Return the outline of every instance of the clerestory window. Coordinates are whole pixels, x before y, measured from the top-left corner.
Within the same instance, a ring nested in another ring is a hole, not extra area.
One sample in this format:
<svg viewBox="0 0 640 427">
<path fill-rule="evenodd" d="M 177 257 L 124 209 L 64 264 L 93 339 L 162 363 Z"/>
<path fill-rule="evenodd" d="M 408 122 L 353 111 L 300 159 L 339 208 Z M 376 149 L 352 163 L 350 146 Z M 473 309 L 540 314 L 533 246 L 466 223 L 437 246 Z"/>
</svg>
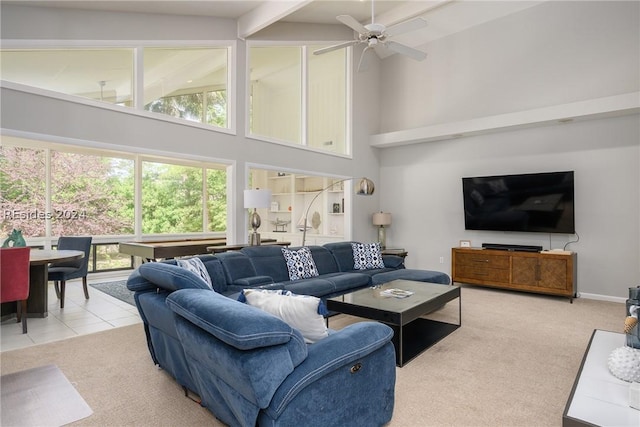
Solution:
<svg viewBox="0 0 640 427">
<path fill-rule="evenodd" d="M 321 46 L 275 46 L 253 45 L 249 49 L 248 117 L 249 135 L 257 139 L 301 145 L 312 149 L 347 155 L 351 152 L 348 125 L 349 86 L 348 81 L 348 49 L 341 49 L 321 55 L 312 55 Z"/>
<path fill-rule="evenodd" d="M 228 93 L 230 70 L 228 62 L 230 47 L 119 47 L 95 48 L 5 49 L 0 50 L 0 68 L 2 80 L 102 102 L 135 108 L 220 128 L 230 128 Z"/>
</svg>

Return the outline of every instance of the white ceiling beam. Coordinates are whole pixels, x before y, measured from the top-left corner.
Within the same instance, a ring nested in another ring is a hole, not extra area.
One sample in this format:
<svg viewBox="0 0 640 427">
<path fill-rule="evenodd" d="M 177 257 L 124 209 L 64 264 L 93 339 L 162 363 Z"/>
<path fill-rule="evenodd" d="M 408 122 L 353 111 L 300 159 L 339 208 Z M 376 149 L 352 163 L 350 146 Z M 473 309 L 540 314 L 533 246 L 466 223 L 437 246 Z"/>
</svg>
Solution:
<svg viewBox="0 0 640 427">
<path fill-rule="evenodd" d="M 314 0 L 298 0 L 294 1 L 288 0 L 283 1 L 267 1 L 251 11 L 241 16 L 238 20 L 238 38 L 245 39 L 268 26 L 280 20 L 294 12 L 302 8 Z"/>
<path fill-rule="evenodd" d="M 434 0 L 430 1 L 407 1 L 385 13 L 376 16 L 375 21 L 381 23 L 388 27 L 403 21 L 423 15 L 432 10 L 452 2 L 452 0 Z"/>
</svg>

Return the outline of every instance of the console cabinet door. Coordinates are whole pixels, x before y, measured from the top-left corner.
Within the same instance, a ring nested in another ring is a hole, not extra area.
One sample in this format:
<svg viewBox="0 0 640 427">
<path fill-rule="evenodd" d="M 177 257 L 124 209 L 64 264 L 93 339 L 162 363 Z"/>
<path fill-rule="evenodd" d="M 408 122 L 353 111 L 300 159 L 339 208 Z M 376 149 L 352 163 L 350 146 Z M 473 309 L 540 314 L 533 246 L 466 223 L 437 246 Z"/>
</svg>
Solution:
<svg viewBox="0 0 640 427">
<path fill-rule="evenodd" d="M 545 258 L 544 255 L 537 257 L 522 257 L 514 255 L 512 259 L 512 283 L 518 285 L 533 286 L 552 289 L 563 290 L 567 289 L 567 259 Z"/>
<path fill-rule="evenodd" d="M 512 258 L 512 283 L 517 285 L 532 286 L 538 286 L 539 277 L 538 258 L 520 257 L 516 256 Z"/>
</svg>

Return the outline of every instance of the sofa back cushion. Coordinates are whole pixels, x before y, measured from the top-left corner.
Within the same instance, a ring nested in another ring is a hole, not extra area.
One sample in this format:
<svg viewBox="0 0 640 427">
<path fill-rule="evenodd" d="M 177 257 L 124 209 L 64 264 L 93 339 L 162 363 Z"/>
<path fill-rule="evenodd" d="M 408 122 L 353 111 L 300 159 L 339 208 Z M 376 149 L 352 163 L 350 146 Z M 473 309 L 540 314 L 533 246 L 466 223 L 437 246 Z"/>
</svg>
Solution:
<svg viewBox="0 0 640 427">
<path fill-rule="evenodd" d="M 281 247 L 277 245 L 272 245 L 268 246 L 251 246 L 243 248 L 240 252 L 248 257 L 253 265 L 256 275 L 267 276 L 272 277 L 274 282 L 284 282 L 290 280 L 287 266 Z"/>
<path fill-rule="evenodd" d="M 330 251 L 326 248 L 321 246 L 309 246 L 313 258 L 316 265 L 317 270 L 320 275 L 333 273 L 340 272 L 338 265 L 334 257 Z"/>
<path fill-rule="evenodd" d="M 222 265 L 227 284 L 231 285 L 237 282 L 238 280 L 258 275 L 250 259 L 242 253 L 237 251 L 231 251 L 215 255 L 220 261 Z"/>
<path fill-rule="evenodd" d="M 324 248 L 328 249 L 332 254 L 341 272 L 352 271 L 354 270 L 354 258 L 352 246 L 352 243 L 360 243 L 358 242 L 345 241 L 347 242 L 342 242 L 328 243 L 324 245 Z"/>
</svg>

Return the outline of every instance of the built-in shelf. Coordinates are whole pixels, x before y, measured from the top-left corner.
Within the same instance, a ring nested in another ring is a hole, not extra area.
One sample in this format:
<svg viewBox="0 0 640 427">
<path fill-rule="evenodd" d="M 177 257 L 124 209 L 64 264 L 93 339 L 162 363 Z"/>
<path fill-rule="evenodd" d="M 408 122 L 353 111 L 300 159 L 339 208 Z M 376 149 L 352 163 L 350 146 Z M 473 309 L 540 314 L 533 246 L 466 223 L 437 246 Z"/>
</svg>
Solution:
<svg viewBox="0 0 640 427">
<path fill-rule="evenodd" d="M 381 148 L 451 139 L 529 127 L 540 126 L 576 121 L 635 114 L 640 113 L 640 92 L 633 92 L 624 94 L 553 106 L 505 114 L 484 117 L 462 121 L 440 124 L 418 128 L 372 135 L 370 139 L 370 146 Z"/>
</svg>

